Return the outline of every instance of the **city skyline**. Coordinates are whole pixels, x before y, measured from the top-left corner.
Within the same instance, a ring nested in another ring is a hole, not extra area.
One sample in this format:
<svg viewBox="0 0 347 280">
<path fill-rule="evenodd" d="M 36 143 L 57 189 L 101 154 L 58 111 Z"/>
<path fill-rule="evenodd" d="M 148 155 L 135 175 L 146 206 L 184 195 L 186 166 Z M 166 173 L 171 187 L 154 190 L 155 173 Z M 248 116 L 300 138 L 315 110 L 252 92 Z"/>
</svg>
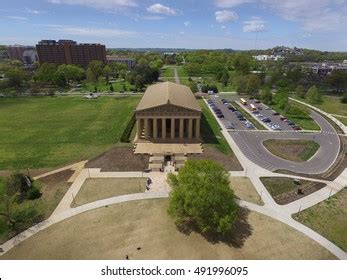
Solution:
<svg viewBox="0 0 347 280">
<path fill-rule="evenodd" d="M 175 1 L 163 0 L 159 1 L 119 0 L 44 0 L 26 1 L 16 0 L 6 1 L 0 10 L 0 21 L 2 25 L 7 27 L 0 30 L 0 44 L 10 45 L 15 44 L 34 45 L 42 39 L 72 39 L 80 42 L 97 43 L 105 44 L 109 48 L 176 48 L 199 49 L 264 49 L 271 48 L 277 45 L 332 51 L 347 51 L 347 33 L 343 28 L 347 23 L 347 0 L 328 0 L 318 1 L 310 0 L 303 2 L 291 0 L 203 0 Z"/>
</svg>

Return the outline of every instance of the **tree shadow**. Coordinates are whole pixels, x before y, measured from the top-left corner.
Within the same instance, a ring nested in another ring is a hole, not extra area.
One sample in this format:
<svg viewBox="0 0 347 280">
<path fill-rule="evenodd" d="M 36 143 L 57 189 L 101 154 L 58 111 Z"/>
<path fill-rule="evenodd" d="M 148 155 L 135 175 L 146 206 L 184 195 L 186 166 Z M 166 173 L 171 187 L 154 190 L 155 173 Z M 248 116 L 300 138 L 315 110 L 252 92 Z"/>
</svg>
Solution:
<svg viewBox="0 0 347 280">
<path fill-rule="evenodd" d="M 248 222 L 248 218 L 250 211 L 244 208 L 240 208 L 240 212 L 238 218 L 235 222 L 231 233 L 226 235 L 206 233 L 202 233 L 196 226 L 195 224 L 190 221 L 186 221 L 176 228 L 185 235 L 189 235 L 193 232 L 199 233 L 209 242 L 213 244 L 224 243 L 235 248 L 242 248 L 245 242 L 252 234 L 253 230 L 251 226 Z"/>
</svg>

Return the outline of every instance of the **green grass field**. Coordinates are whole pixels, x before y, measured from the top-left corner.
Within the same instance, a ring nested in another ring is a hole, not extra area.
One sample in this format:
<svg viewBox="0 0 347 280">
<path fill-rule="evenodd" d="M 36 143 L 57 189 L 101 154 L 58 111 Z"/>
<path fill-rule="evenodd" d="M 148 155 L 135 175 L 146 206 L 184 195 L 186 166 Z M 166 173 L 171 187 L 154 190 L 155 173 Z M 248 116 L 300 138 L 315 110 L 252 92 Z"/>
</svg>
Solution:
<svg viewBox="0 0 347 280">
<path fill-rule="evenodd" d="M 345 251 L 347 251 L 347 189 L 345 188 L 337 194 L 326 200 L 318 204 L 299 213 L 294 215 L 295 219 L 316 231 L 334 243 Z"/>
<path fill-rule="evenodd" d="M 139 101 L 139 97 L 124 97 L 120 98 L 108 97 L 101 97 L 95 100 L 86 100 L 81 97 L 40 97 L 8 98 L 0 100 L 0 128 L 1 132 L 0 145 L 0 170 L 32 168 L 53 167 L 91 158 L 105 151 L 118 142 L 122 133 L 131 117 L 134 109 Z"/>
<path fill-rule="evenodd" d="M 307 114 L 303 116 L 289 115 L 286 113 L 284 109 L 279 108 L 279 106 L 275 105 L 271 105 L 271 106 L 273 109 L 297 124 L 298 125 L 303 129 L 306 130 L 315 130 L 319 131 L 320 129 L 319 125 L 310 117 L 308 113 Z M 306 107 L 302 105 L 298 105 L 296 102 L 289 102 L 292 104 L 296 106 L 306 108 Z"/>
<path fill-rule="evenodd" d="M 342 122 L 346 127 L 347 125 L 347 117 L 341 117 L 335 116 L 335 118 L 336 118 Z"/>
<path fill-rule="evenodd" d="M 220 130 L 220 126 L 219 125 L 204 101 L 205 100 L 200 99 L 198 102 L 202 109 L 201 130 L 201 134 L 203 138 L 204 143 L 214 148 L 215 148 L 225 154 L 231 154 L 232 152 L 231 148 L 222 134 Z"/>
<path fill-rule="evenodd" d="M 314 106 L 319 108 L 324 111 L 328 113 L 345 116 L 347 116 L 347 104 L 345 104 L 341 103 L 341 97 L 333 96 L 326 96 L 326 95 L 321 98 L 323 99 L 322 103 L 318 104 L 311 104 Z M 308 103 L 310 103 L 309 100 L 305 99 L 299 99 L 302 101 Z"/>
</svg>

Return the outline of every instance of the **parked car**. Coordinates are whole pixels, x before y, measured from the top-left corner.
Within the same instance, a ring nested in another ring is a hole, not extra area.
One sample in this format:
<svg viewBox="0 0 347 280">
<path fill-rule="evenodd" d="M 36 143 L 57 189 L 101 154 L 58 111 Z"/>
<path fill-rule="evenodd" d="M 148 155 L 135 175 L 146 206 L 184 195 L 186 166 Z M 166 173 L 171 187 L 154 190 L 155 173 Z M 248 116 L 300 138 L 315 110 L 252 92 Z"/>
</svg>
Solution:
<svg viewBox="0 0 347 280">
<path fill-rule="evenodd" d="M 287 124 L 291 126 L 295 126 L 296 124 L 293 122 L 289 120 L 288 119 Z"/>
<path fill-rule="evenodd" d="M 255 100 L 255 103 L 259 104 L 261 102 L 259 100 Z"/>
<path fill-rule="evenodd" d="M 282 121 L 286 122 L 287 120 L 287 118 L 283 116 L 280 117 L 281 121 Z"/>
<path fill-rule="evenodd" d="M 279 113 L 274 111 L 272 115 L 276 116 L 281 115 Z"/>
<path fill-rule="evenodd" d="M 217 117 L 220 118 L 224 118 L 224 115 L 220 113 L 221 114 L 217 114 Z"/>
</svg>

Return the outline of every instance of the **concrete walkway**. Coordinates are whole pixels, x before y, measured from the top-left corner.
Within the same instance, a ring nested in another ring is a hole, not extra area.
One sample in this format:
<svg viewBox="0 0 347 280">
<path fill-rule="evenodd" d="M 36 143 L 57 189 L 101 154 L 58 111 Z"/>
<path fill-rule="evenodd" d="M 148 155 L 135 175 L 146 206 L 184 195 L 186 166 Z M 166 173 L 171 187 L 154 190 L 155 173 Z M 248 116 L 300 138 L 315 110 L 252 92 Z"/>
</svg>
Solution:
<svg viewBox="0 0 347 280">
<path fill-rule="evenodd" d="M 181 84 L 180 79 L 178 75 L 177 69 L 175 66 L 173 69 L 174 71 L 175 81 L 177 84 Z"/>
</svg>

